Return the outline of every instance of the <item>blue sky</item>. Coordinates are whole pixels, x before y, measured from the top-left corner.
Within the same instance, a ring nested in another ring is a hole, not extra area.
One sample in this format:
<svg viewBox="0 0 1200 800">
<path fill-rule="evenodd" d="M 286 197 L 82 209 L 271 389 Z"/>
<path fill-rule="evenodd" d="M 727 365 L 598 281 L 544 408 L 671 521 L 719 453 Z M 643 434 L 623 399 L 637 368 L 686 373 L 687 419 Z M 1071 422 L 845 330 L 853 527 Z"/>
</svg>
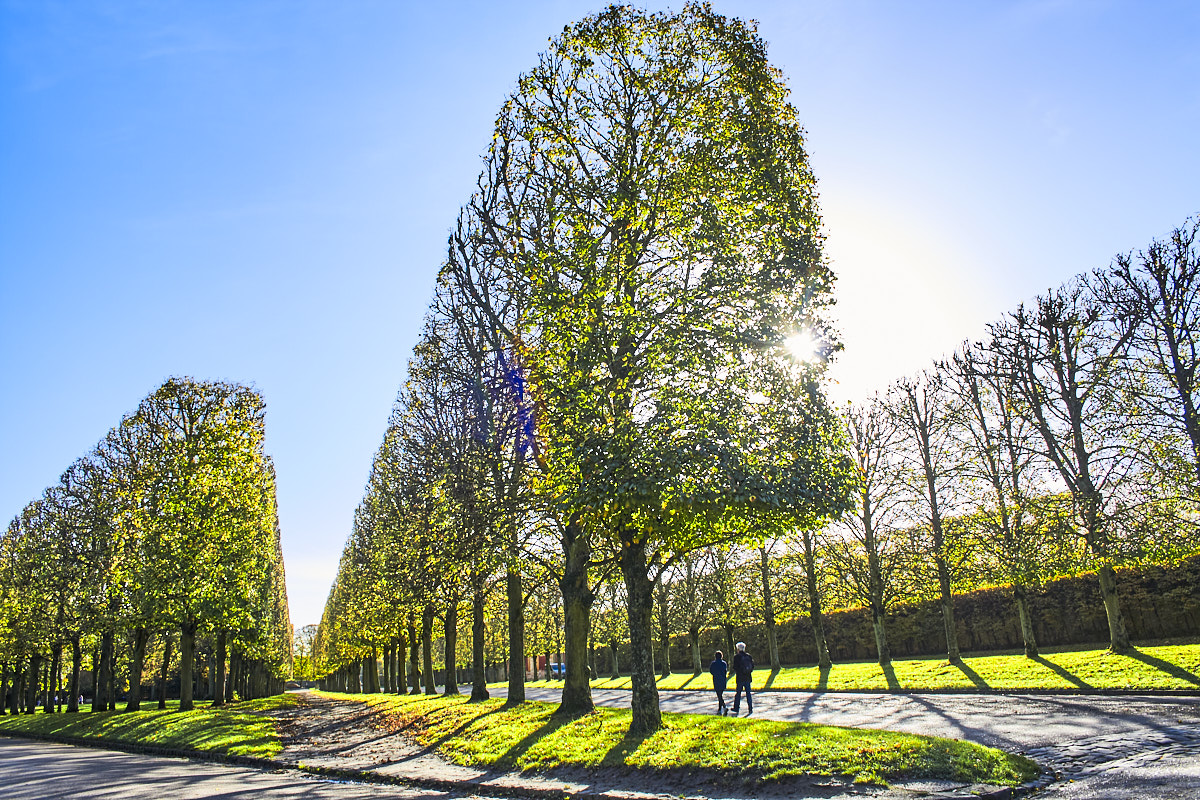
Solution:
<svg viewBox="0 0 1200 800">
<path fill-rule="evenodd" d="M 553 34 L 601 6 L 577 2 L 18 2 L 0 1 L 0 517 L 11 518 L 168 375 L 253 382 L 268 401 L 268 449 L 275 459 L 293 622 L 316 622 L 422 317 L 451 224 L 472 187 L 498 106 Z M 852 399 L 926 365 L 1023 299 L 1160 236 L 1200 209 L 1200 4 L 1180 2 L 745 2 L 715 2 L 719 12 L 757 20 L 806 128 L 834 267 L 845 352 L 833 371 L 835 396 Z"/>
</svg>

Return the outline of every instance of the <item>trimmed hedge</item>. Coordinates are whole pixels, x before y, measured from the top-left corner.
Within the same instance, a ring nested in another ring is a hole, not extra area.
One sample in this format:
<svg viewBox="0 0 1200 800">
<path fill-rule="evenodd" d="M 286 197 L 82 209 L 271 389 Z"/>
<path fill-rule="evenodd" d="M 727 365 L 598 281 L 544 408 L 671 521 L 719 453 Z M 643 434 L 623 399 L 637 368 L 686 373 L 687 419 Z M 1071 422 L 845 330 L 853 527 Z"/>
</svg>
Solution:
<svg viewBox="0 0 1200 800">
<path fill-rule="evenodd" d="M 1170 566 L 1118 569 L 1117 578 L 1122 610 L 1130 636 L 1136 640 L 1200 636 L 1200 553 Z M 1028 592 L 1039 647 L 1108 641 L 1107 622 L 1096 575 L 1091 573 L 1054 580 Z M 959 645 L 965 651 L 1021 649 L 1022 643 L 1012 587 L 994 587 L 955 597 Z M 887 617 L 887 638 L 894 657 L 933 655 L 946 652 L 939 601 L 930 601 L 899 605 Z M 827 613 L 826 628 L 831 657 L 836 661 L 870 660 L 876 656 L 869 610 L 860 608 Z M 812 664 L 817 660 L 810 619 L 806 616 L 777 624 L 781 661 L 786 664 Z M 766 637 L 762 624 L 738 628 L 737 636 L 746 641 L 762 665 L 766 660 Z M 713 650 L 727 648 L 722 629 L 710 628 L 701 633 L 702 654 L 706 664 Z M 686 635 L 672 641 L 671 663 L 678 669 L 692 664 Z M 599 651 L 601 664 L 607 660 L 606 653 Z"/>
</svg>

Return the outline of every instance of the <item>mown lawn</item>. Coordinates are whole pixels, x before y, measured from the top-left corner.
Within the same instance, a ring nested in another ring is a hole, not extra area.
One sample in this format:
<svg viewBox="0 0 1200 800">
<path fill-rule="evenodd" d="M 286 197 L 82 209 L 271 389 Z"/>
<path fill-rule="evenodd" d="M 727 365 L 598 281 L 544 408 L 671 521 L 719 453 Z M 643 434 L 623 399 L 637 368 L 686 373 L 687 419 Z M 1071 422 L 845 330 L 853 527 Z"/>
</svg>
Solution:
<svg viewBox="0 0 1200 800">
<path fill-rule="evenodd" d="M 296 696 L 286 694 L 253 701 L 241 702 L 225 709 L 198 708 L 188 712 L 178 712 L 178 701 L 169 702 L 167 710 L 149 710 L 127 713 L 123 711 L 93 713 L 88 711 L 72 714 L 37 714 L 0 717 L 0 734 L 11 732 L 17 735 L 26 732 L 44 735 L 100 740 L 133 744 L 145 744 L 174 749 L 200 751 L 229 755 L 270 758 L 279 753 L 282 748 L 273 719 L 253 712 L 284 707 L 298 702 Z"/>
<path fill-rule="evenodd" d="M 1038 768 L 1025 758 L 967 742 L 900 733 L 785 722 L 682 714 L 664 714 L 664 728 L 647 738 L 629 736 L 630 711 L 598 707 L 593 713 L 571 719 L 552 716 L 555 704 L 531 703 L 505 710 L 501 699 L 469 704 L 464 696 L 330 695 L 361 700 L 388 713 L 390 726 L 458 764 L 541 771 L 556 767 L 609 768 L 708 774 L 719 772 L 740 780 L 776 780 L 792 776 L 838 776 L 860 782 L 884 783 L 903 778 L 939 778 L 1014 786 L 1037 775 Z"/>
<path fill-rule="evenodd" d="M 816 666 L 782 668 L 776 675 L 759 665 L 754 674 L 754 686 L 760 690 L 856 691 L 987 690 L 1006 691 L 1037 689 L 1082 690 L 1121 689 L 1179 689 L 1200 691 L 1200 644 L 1144 646 L 1132 655 L 1114 655 L 1103 649 L 1052 652 L 1031 660 L 1020 654 L 986 655 L 964 658 L 961 666 L 951 664 L 943 657 L 896 660 L 886 669 L 873 662 L 837 663 L 824 675 Z M 706 673 L 676 672 L 657 681 L 660 689 L 711 689 L 711 677 Z M 631 688 L 628 675 L 617 679 L 601 678 L 591 681 L 594 688 Z M 532 687 L 562 687 L 561 680 L 527 682 Z"/>
</svg>

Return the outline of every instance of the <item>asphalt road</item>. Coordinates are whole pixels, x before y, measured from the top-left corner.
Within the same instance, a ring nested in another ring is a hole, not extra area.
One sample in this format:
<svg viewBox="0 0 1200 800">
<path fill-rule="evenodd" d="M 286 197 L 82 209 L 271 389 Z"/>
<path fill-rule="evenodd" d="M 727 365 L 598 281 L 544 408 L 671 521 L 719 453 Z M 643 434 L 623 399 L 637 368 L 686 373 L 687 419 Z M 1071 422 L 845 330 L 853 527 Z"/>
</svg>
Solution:
<svg viewBox="0 0 1200 800">
<path fill-rule="evenodd" d="M 111 800 L 195 800 L 215 798 L 222 800 L 373 800 L 380 798 L 402 798 L 406 800 L 447 800 L 451 798 L 480 798 L 472 794 L 454 794 L 392 786 L 333 781 L 308 776 L 289 770 L 271 771 L 181 759 L 146 756 L 59 744 L 0 737 L 0 796 L 6 800 Z"/>
</svg>

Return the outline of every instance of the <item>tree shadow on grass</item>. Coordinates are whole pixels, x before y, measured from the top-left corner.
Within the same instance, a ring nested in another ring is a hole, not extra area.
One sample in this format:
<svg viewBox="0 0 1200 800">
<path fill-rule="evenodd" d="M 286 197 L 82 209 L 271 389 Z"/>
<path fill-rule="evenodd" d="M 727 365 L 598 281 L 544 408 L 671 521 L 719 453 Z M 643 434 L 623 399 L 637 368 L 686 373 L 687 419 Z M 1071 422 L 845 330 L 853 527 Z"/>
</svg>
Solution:
<svg viewBox="0 0 1200 800">
<path fill-rule="evenodd" d="M 960 659 L 956 661 L 951 661 L 950 664 L 960 670 L 972 683 L 976 687 L 982 689 L 990 689 L 992 688 L 979 674 Z"/>
<path fill-rule="evenodd" d="M 1190 683 L 1196 686 L 1200 686 L 1200 676 L 1162 659 L 1134 650 L 1124 655 L 1166 673 L 1179 680 Z"/>
<path fill-rule="evenodd" d="M 532 731 L 511 747 L 495 761 L 493 768 L 508 769 L 519 769 L 517 762 L 537 741 L 553 733 L 560 728 L 574 721 L 579 716 L 562 714 L 564 715 L 552 715 L 540 726 Z"/>
<path fill-rule="evenodd" d="M 778 668 L 774 668 L 770 673 L 768 678 L 762 688 L 757 691 L 763 691 L 771 689 L 780 671 Z"/>
<path fill-rule="evenodd" d="M 897 678 L 892 664 L 890 663 L 881 666 L 889 690 L 893 691 L 897 691 L 901 689 L 900 683 Z"/>
<path fill-rule="evenodd" d="M 694 674 L 685 681 L 679 688 L 682 689 L 687 687 L 699 678 L 701 673 L 697 673 L 699 674 Z"/>
<path fill-rule="evenodd" d="M 828 690 L 829 679 L 831 670 L 831 666 L 819 666 L 819 677 L 816 689 L 817 692 L 824 692 Z"/>
<path fill-rule="evenodd" d="M 1062 667 L 1049 661 L 1040 655 L 1029 657 L 1030 659 L 1054 672 L 1065 680 L 1072 684 L 1077 688 L 1090 690 L 1095 688 L 1094 687 Z"/>
<path fill-rule="evenodd" d="M 628 756 L 637 749 L 648 738 L 648 734 L 626 731 L 621 740 L 605 755 L 600 764 L 600 768 L 621 768 L 625 767 Z"/>
</svg>

